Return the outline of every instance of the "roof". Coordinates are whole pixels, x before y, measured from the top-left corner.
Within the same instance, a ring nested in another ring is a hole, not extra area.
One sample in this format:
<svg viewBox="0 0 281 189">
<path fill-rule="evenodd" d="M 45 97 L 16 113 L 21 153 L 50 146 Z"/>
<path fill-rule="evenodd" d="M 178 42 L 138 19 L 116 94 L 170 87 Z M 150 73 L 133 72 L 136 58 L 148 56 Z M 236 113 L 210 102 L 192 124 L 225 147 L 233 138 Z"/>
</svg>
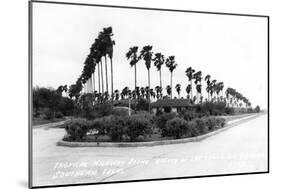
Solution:
<svg viewBox="0 0 281 189">
<path fill-rule="evenodd" d="M 188 99 L 158 99 L 160 100 L 155 101 L 157 102 L 151 103 L 151 107 L 157 107 L 155 108 L 160 107 L 191 107 L 195 105 L 191 104 L 190 103 Z"/>
</svg>

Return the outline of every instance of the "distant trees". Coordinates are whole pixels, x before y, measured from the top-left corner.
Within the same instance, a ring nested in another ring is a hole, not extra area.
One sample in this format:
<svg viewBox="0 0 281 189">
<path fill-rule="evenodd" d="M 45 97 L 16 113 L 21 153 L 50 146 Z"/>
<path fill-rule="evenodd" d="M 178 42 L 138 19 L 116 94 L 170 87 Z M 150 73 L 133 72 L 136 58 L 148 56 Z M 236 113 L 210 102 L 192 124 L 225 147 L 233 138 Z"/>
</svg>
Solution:
<svg viewBox="0 0 281 189">
<path fill-rule="evenodd" d="M 159 72 L 160 83 L 160 87 L 162 88 L 162 84 L 161 69 L 162 65 L 165 63 L 165 59 L 163 54 L 159 53 L 156 53 L 154 59 L 153 57 L 154 64 L 157 69 Z"/>
<path fill-rule="evenodd" d="M 150 90 L 150 70 L 152 58 L 153 53 L 152 52 L 152 46 L 148 45 L 146 46 L 144 46 L 140 53 L 140 58 L 144 60 L 146 67 L 148 71 L 148 87 Z M 148 93 L 148 99 L 150 102 L 150 96 Z"/>
<path fill-rule="evenodd" d="M 170 82 L 171 94 L 170 92 L 171 98 L 173 98 L 172 93 L 172 81 L 173 73 L 174 69 L 178 66 L 177 65 L 175 62 L 175 56 L 169 56 L 166 60 L 166 62 L 165 63 L 171 74 Z"/>
<path fill-rule="evenodd" d="M 62 113 L 65 115 L 69 115 L 73 113 L 74 107 L 74 102 L 70 98 L 64 97 L 61 95 L 61 91 L 62 87 L 58 87 L 58 89 L 57 90 L 50 88 L 38 87 L 34 87 L 36 88 L 33 88 L 32 98 L 32 102 L 34 111 L 36 117 L 42 114 L 47 119 L 52 119 L 58 115 Z"/>
<path fill-rule="evenodd" d="M 130 66 L 133 67 L 134 67 L 135 75 L 135 90 L 137 86 L 137 72 L 136 65 L 139 60 L 139 57 L 137 53 L 138 51 L 138 47 L 136 46 L 133 47 L 132 46 L 126 54 L 127 59 L 130 60 Z"/>
</svg>

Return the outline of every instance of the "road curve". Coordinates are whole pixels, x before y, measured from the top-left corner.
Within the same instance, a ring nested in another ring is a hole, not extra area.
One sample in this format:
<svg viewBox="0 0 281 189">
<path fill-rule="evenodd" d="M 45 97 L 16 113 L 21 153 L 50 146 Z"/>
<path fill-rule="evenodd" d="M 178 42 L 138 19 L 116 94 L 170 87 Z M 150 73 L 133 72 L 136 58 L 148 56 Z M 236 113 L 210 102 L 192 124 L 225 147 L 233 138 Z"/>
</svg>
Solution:
<svg viewBox="0 0 281 189">
<path fill-rule="evenodd" d="M 159 178 L 178 177 L 221 174 L 237 173 L 256 172 L 267 171 L 267 114 L 266 114 L 247 121 L 216 135 L 210 137 L 200 142 L 194 142 L 183 144 L 177 144 L 161 146 L 129 148 L 95 148 L 91 147 L 77 148 L 72 148 L 56 146 L 56 142 L 60 140 L 65 133 L 64 129 L 52 128 L 37 128 L 33 129 L 33 186 L 86 183 L 118 181 Z"/>
</svg>

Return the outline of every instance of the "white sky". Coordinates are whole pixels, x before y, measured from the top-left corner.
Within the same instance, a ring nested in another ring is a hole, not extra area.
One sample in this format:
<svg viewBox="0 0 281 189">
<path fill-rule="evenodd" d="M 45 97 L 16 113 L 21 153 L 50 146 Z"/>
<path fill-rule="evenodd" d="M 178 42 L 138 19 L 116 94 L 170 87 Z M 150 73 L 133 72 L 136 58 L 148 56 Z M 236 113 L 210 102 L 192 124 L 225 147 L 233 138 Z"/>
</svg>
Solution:
<svg viewBox="0 0 281 189">
<path fill-rule="evenodd" d="M 120 90 L 126 86 L 134 88 L 134 69 L 130 67 L 129 62 L 124 55 L 131 46 L 139 46 L 139 50 L 145 45 L 152 45 L 155 53 L 160 52 L 167 56 L 174 55 L 178 66 L 173 73 L 173 88 L 179 82 L 182 86 L 182 96 L 186 96 L 185 89 L 188 83 L 185 73 L 186 68 L 191 66 L 197 71 L 202 71 L 203 76 L 210 74 L 212 79 L 225 82 L 225 89 L 230 86 L 240 92 L 252 102 L 252 106 L 260 105 L 263 109 L 267 107 L 267 22 L 266 18 L 218 15 L 174 12 L 110 8 L 33 3 L 33 77 L 33 86 L 55 87 L 63 84 L 72 85 L 82 72 L 84 60 L 89 53 L 89 48 L 103 27 L 112 26 L 116 44 L 114 48 L 114 87 Z M 144 62 L 142 61 L 137 64 L 138 86 L 147 86 L 147 72 Z M 162 70 L 162 81 L 163 87 L 170 84 L 170 71 L 163 65 Z M 151 73 L 151 88 L 159 84 L 159 74 L 152 64 Z M 206 84 L 202 81 L 204 93 Z M 173 95 L 177 94 L 174 88 Z"/>
</svg>

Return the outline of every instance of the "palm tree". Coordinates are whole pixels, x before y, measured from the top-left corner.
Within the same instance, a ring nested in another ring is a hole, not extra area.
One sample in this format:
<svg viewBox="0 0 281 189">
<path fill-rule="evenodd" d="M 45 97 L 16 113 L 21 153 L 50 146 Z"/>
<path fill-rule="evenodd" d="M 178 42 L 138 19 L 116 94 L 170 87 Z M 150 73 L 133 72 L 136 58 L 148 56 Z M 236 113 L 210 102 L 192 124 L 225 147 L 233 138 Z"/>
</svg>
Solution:
<svg viewBox="0 0 281 189">
<path fill-rule="evenodd" d="M 194 80 L 195 78 L 194 84 L 195 82 L 197 94 L 196 95 L 197 103 L 199 103 L 200 97 L 197 95 L 201 95 L 201 87 L 202 73 L 202 72 L 200 71 L 196 72 L 193 76 Z"/>
<path fill-rule="evenodd" d="M 152 58 L 153 53 L 152 52 L 152 46 L 148 45 L 146 46 L 144 46 L 140 53 L 140 56 L 139 57 L 143 59 L 145 62 L 146 67 L 148 71 L 148 87 L 150 90 L 150 70 Z M 148 93 L 148 101 L 150 101 L 150 100 L 149 96 L 150 96 Z"/>
<path fill-rule="evenodd" d="M 126 87 L 124 87 L 121 93 L 121 94 L 123 97 L 127 97 L 129 94 L 129 89 L 126 85 Z"/>
<path fill-rule="evenodd" d="M 155 89 L 156 93 L 156 97 L 157 99 L 161 98 L 162 92 L 162 87 L 158 86 L 156 86 Z"/>
<path fill-rule="evenodd" d="M 170 85 L 171 89 L 171 100 L 172 98 L 172 78 L 174 69 L 178 66 L 177 65 L 175 62 L 175 56 L 169 56 L 166 60 L 166 65 L 171 73 Z"/>
<path fill-rule="evenodd" d="M 192 84 L 193 74 L 195 71 L 196 70 L 192 69 L 192 67 L 188 67 L 185 72 L 187 77 L 188 77 L 188 79 L 190 83 L 190 93 L 191 91 L 190 99 L 193 100 Z"/>
<path fill-rule="evenodd" d="M 135 74 L 135 89 L 136 91 L 137 83 L 137 76 L 136 65 L 139 60 L 139 58 L 137 54 L 138 48 L 139 47 L 135 46 L 133 48 L 132 46 L 126 54 L 126 56 L 129 61 L 130 58 L 130 65 L 131 67 L 134 66 Z"/>
<path fill-rule="evenodd" d="M 113 35 L 112 27 L 106 27 L 108 28 L 103 28 L 104 37 L 105 43 L 105 54 L 110 58 L 111 70 L 111 86 L 112 100 L 113 98 L 114 91 L 113 82 L 113 61 L 112 63 L 113 55 L 113 46 L 115 45 L 115 41 L 111 38 Z"/>
<path fill-rule="evenodd" d="M 211 87 L 210 88 L 211 84 L 210 86 L 211 81 L 210 83 L 211 76 L 210 75 L 206 75 L 205 78 L 205 80 L 207 84 L 206 91 L 208 94 L 208 102 L 209 100 L 210 93 Z"/>
<path fill-rule="evenodd" d="M 189 83 L 186 88 L 187 95 L 187 99 L 192 100 L 190 96 L 191 89 L 191 85 Z"/>
<path fill-rule="evenodd" d="M 213 79 L 215 80 L 212 80 L 210 90 L 211 98 L 213 102 L 213 94 L 216 90 L 217 86 L 216 87 L 217 83 L 216 85 L 217 80 Z"/>
<path fill-rule="evenodd" d="M 144 98 L 145 92 L 145 88 L 143 87 L 141 87 L 140 90 L 142 98 Z"/>
<path fill-rule="evenodd" d="M 180 99 L 180 97 L 181 85 L 179 84 L 178 83 L 175 87 L 176 90 L 178 94 L 178 98 Z"/>
<path fill-rule="evenodd" d="M 168 96 L 171 96 L 171 88 L 169 84 L 168 86 L 167 84 L 166 89 Z"/>
<path fill-rule="evenodd" d="M 162 83 L 161 72 L 161 68 L 165 61 L 164 55 L 163 55 L 160 53 L 156 53 L 154 59 L 153 57 L 154 64 L 157 69 L 159 72 L 160 84 L 161 89 L 162 87 Z"/>
</svg>

